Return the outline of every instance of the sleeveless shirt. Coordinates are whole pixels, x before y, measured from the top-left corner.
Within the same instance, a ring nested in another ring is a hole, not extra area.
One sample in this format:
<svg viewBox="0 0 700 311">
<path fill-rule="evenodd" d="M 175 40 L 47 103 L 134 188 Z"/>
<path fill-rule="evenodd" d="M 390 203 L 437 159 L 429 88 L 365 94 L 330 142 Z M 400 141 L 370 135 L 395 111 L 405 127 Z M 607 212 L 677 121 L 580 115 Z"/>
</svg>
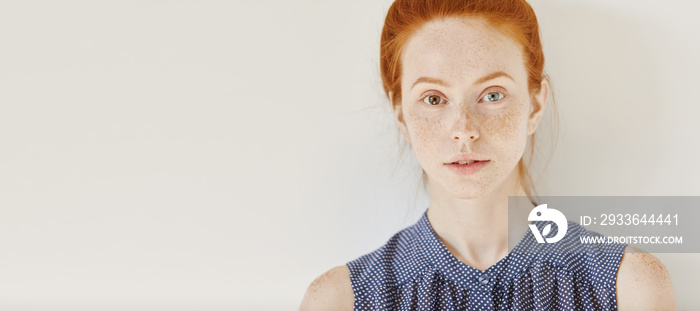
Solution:
<svg viewBox="0 0 700 311">
<path fill-rule="evenodd" d="M 577 223 L 569 221 L 566 235 L 557 243 L 562 252 L 529 252 L 525 250 L 537 246 L 537 241 L 529 230 L 508 255 L 484 271 L 472 267 L 456 258 L 445 246 L 431 227 L 426 210 L 417 223 L 400 231 L 391 237 L 385 245 L 348 263 L 356 310 L 617 310 L 616 290 L 615 284 L 617 272 L 626 244 L 618 243 L 582 244 L 578 237 L 588 237 L 603 236 L 593 231 L 588 231 Z"/>
</svg>

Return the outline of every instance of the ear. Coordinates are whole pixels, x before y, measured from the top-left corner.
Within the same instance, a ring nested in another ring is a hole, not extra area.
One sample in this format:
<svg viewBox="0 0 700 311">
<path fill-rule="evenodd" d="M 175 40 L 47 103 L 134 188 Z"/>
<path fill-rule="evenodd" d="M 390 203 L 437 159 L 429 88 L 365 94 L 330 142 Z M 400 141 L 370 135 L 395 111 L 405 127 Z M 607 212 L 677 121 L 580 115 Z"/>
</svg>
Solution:
<svg viewBox="0 0 700 311">
<path fill-rule="evenodd" d="M 544 78 L 541 83 L 539 92 L 532 98 L 531 103 L 531 108 L 530 113 L 528 119 L 528 136 L 533 134 L 537 128 L 538 125 L 544 112 L 547 100 L 549 87 L 548 82 L 546 78 Z"/>
<path fill-rule="evenodd" d="M 398 105 L 394 103 L 394 98 L 393 93 L 389 90 L 389 98 L 392 109 L 396 120 L 403 137 L 407 143 L 411 143 L 407 128 L 405 121 L 403 117 L 402 105 L 398 104 Z"/>
</svg>

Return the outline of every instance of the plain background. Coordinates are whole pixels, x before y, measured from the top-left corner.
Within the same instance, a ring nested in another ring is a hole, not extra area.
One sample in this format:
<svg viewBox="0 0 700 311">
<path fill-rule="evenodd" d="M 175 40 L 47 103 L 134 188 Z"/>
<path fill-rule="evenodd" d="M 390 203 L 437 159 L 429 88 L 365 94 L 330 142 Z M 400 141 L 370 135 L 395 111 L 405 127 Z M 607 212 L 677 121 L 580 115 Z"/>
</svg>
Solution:
<svg viewBox="0 0 700 311">
<path fill-rule="evenodd" d="M 0 1 L 0 310 L 295 310 L 310 282 L 322 273 L 380 247 L 397 231 L 414 223 L 429 204 L 419 186 L 420 170 L 409 149 L 401 156 L 401 142 L 381 86 L 378 65 L 379 35 L 390 0 L 204 1 L 75 1 Z M 603 195 L 700 196 L 699 92 L 700 6 L 696 1 L 577 0 L 532 0 L 541 25 L 547 72 L 552 76 L 561 125 L 556 151 L 539 181 L 541 195 Z M 699 254 L 657 254 L 671 272 L 680 310 L 700 309 L 696 293 L 700 270 Z"/>
</svg>

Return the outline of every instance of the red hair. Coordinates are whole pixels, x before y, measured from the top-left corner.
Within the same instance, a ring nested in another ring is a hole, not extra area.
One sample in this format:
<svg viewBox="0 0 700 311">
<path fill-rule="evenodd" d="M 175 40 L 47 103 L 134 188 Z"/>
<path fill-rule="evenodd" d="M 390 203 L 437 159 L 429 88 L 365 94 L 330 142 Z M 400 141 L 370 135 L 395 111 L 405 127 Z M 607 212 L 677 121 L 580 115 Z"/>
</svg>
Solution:
<svg viewBox="0 0 700 311">
<path fill-rule="evenodd" d="M 401 79 L 402 71 L 401 56 L 406 43 L 411 36 L 426 23 L 438 19 L 455 17 L 460 18 L 479 18 L 484 20 L 493 27 L 516 42 L 521 47 L 528 76 L 528 87 L 532 100 L 540 90 L 542 79 L 549 79 L 544 72 L 544 56 L 540 40 L 538 23 L 534 10 L 525 0 L 396 0 L 391 6 L 387 14 L 381 36 L 380 55 L 380 67 L 384 91 L 390 100 L 393 109 L 400 108 L 401 98 Z M 518 164 L 520 183 L 528 196 L 535 195 L 534 183 L 529 173 L 529 169 L 534 151 L 535 133 L 531 137 L 530 161 L 526 167 L 522 157 Z M 423 177 L 425 182 L 425 171 Z"/>
</svg>

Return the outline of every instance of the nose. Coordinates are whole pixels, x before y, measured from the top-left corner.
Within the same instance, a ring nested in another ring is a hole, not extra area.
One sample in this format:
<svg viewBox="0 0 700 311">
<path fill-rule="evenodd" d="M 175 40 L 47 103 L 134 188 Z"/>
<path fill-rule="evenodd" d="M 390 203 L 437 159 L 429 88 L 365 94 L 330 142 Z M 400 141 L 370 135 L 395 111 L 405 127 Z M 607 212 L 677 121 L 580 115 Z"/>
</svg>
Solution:
<svg viewBox="0 0 700 311">
<path fill-rule="evenodd" d="M 475 113 L 468 108 L 466 109 L 458 109 L 456 120 L 451 134 L 451 138 L 456 141 L 465 140 L 476 140 L 479 136 L 479 132 L 477 128 Z"/>
</svg>

